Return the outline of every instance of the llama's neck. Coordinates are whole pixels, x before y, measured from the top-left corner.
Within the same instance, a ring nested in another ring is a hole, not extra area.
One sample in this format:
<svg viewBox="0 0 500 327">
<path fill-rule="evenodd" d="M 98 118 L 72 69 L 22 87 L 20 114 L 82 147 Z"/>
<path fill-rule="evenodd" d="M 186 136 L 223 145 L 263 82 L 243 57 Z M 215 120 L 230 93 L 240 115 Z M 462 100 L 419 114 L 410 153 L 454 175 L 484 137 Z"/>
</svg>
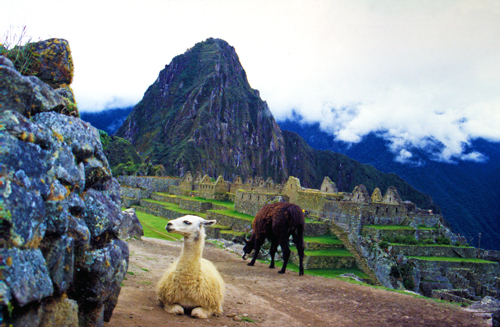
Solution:
<svg viewBox="0 0 500 327">
<path fill-rule="evenodd" d="M 204 245 L 205 239 L 205 234 L 203 230 L 201 230 L 198 237 L 190 236 L 184 236 L 184 242 L 180 258 L 179 259 L 178 265 L 188 265 L 192 267 L 193 265 L 197 265 L 200 263 L 203 252 Z"/>
</svg>

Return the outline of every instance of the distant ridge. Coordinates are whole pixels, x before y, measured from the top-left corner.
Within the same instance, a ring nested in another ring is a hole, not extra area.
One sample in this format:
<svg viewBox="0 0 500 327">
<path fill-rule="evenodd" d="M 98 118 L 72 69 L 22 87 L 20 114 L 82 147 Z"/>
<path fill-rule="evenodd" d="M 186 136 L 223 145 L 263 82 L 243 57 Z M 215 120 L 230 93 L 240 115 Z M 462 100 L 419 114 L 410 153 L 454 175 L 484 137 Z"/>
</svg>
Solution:
<svg viewBox="0 0 500 327">
<path fill-rule="evenodd" d="M 425 164 L 418 166 L 403 164 L 394 161 L 394 156 L 388 149 L 383 139 L 373 134 L 368 135 L 360 142 L 347 147 L 346 143 L 334 141 L 333 136 L 321 131 L 318 124 L 304 124 L 294 120 L 287 120 L 278 122 L 286 136 L 286 131 L 292 131 L 302 136 L 310 146 L 317 149 L 330 150 L 342 153 L 361 162 L 369 164 L 382 171 L 396 173 L 421 191 L 430 194 L 436 203 L 441 207 L 442 213 L 455 232 L 465 236 L 474 247 L 479 245 L 483 248 L 500 250 L 500 187 L 500 144 L 481 140 L 474 141 L 472 145 L 474 149 L 488 156 L 489 160 L 485 163 L 463 162 L 456 164 L 449 164 L 426 160 Z M 417 154 L 422 158 L 427 158 L 424 153 Z M 481 233 L 481 244 L 479 244 L 479 233 Z"/>
<path fill-rule="evenodd" d="M 123 124 L 126 118 L 132 111 L 134 107 L 128 107 L 126 108 L 109 109 L 96 112 L 80 112 L 81 119 L 90 123 L 95 127 L 99 129 L 104 131 L 110 135 L 114 134 Z"/>
</svg>

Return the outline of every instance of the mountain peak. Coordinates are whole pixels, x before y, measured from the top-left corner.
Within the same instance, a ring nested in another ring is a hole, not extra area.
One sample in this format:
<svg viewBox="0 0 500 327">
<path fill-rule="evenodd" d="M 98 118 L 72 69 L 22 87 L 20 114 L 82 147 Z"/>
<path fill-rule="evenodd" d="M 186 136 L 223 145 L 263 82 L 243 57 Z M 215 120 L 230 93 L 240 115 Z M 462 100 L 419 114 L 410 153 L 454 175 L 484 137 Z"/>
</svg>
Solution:
<svg viewBox="0 0 500 327">
<path fill-rule="evenodd" d="M 157 80 L 151 85 L 117 134 L 129 140 L 142 153 L 150 156 L 154 163 L 160 163 L 171 169 L 170 174 L 181 175 L 188 171 L 201 171 L 212 176 L 223 174 L 225 178 L 233 179 L 237 176 L 265 176 L 281 182 L 287 175 L 286 161 L 283 137 L 279 128 L 270 112 L 266 102 L 261 99 L 258 92 L 250 87 L 244 70 L 234 49 L 225 40 L 210 38 L 196 44 L 181 55 L 177 56 L 161 71 Z"/>
</svg>

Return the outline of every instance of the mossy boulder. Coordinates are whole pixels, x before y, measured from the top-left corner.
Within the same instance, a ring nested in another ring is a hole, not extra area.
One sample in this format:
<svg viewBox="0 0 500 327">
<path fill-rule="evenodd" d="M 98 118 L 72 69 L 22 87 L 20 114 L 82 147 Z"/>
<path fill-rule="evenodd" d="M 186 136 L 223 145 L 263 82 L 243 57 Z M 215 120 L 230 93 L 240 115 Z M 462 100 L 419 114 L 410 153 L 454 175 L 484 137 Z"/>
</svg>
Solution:
<svg viewBox="0 0 500 327">
<path fill-rule="evenodd" d="M 22 76 L 12 62 L 2 56 L 0 60 L 0 145 L 0 226 L 0 293 L 3 321 L 6 325 L 23 326 L 102 326 L 104 320 L 110 318 L 128 266 L 128 245 L 118 238 L 118 229 L 123 219 L 120 209 L 120 185 L 112 177 L 108 162 L 104 154 L 98 131 L 88 124 L 64 111 L 65 88 L 54 90 L 51 85 L 60 86 L 70 81 L 58 72 L 53 75 L 49 85 L 34 76 Z M 71 71 L 70 57 L 60 58 L 55 54 L 50 60 L 58 60 Z M 48 48 L 67 49 L 67 45 L 54 43 Z"/>
</svg>

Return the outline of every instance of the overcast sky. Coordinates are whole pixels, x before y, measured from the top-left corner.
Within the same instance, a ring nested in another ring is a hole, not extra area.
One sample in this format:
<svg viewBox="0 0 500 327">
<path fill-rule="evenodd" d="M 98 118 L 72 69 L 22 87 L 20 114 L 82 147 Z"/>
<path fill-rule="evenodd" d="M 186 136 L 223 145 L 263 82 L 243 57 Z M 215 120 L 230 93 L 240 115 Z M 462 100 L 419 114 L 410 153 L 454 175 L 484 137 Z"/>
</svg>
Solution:
<svg viewBox="0 0 500 327">
<path fill-rule="evenodd" d="M 347 1 L 281 1 L 269 0 L 143 1 L 47 1 L 1 0 L 0 29 L 3 35 L 10 29 L 17 31 L 25 25 L 33 38 L 63 37 L 69 41 L 75 65 L 75 76 L 73 85 L 80 111 L 93 111 L 136 104 L 173 56 L 181 54 L 196 43 L 211 37 L 224 39 L 235 48 L 252 87 L 258 90 L 277 120 L 286 119 L 294 109 L 308 122 L 318 121 L 324 130 L 347 142 L 359 142 L 367 133 L 376 132 L 384 136 L 399 162 L 411 161 L 414 149 L 441 149 L 433 154 L 435 159 L 453 162 L 464 160 L 485 161 L 485 156 L 467 147 L 473 139 L 481 138 L 500 143 L 500 1 L 443 1 L 439 0 Z"/>
</svg>

